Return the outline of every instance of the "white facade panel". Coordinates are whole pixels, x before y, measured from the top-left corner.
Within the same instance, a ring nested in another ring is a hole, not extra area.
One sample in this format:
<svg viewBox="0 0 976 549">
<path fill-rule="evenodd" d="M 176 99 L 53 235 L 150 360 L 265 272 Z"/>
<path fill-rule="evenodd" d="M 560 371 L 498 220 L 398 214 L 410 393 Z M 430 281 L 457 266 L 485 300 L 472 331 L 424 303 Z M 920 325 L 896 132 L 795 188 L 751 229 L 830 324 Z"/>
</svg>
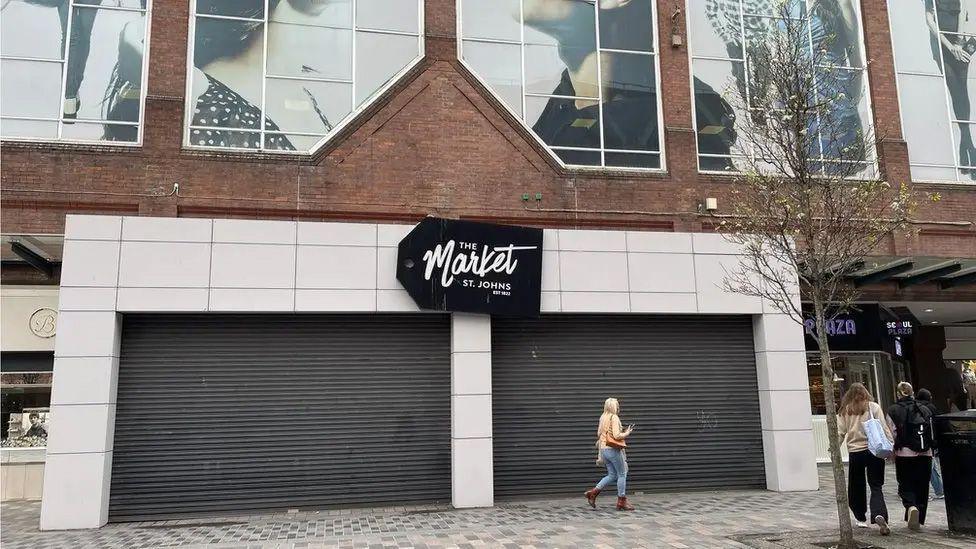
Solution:
<svg viewBox="0 0 976 549">
<path fill-rule="evenodd" d="M 79 364 L 92 366 L 91 384 L 108 386 L 102 392 L 91 386 L 92 399 L 113 399 L 117 362 L 96 362 L 96 357 L 117 357 L 120 332 L 116 312 L 193 311 L 407 312 L 419 309 L 395 279 L 396 246 L 414 225 L 250 221 L 72 216 L 67 226 L 66 241 L 98 238 L 121 248 L 116 309 L 96 312 L 64 310 L 59 330 L 54 393 L 62 408 L 115 402 L 89 403 L 59 384 L 78 383 Z M 793 321 L 764 309 L 761 300 L 728 293 L 720 286 L 727 270 L 738 266 L 737 248 L 718 235 L 609 231 L 545 230 L 544 236 L 542 312 L 745 314 L 753 316 L 761 399 L 764 448 L 768 486 L 775 491 L 815 489 L 817 484 L 802 332 Z M 461 507 L 492 505 L 491 319 L 487 315 L 452 314 L 452 464 L 454 506 Z M 42 515 L 43 528 L 85 528 L 106 523 L 111 461 L 111 439 L 96 436 L 96 443 L 65 438 L 51 442 L 64 452 L 49 458 Z M 79 280 L 107 280 L 98 266 L 79 255 L 67 256 L 65 269 Z M 103 298 L 69 293 L 64 303 L 107 307 L 109 292 Z M 93 420 L 105 434 L 115 429 L 106 412 Z M 74 454 L 79 446 L 96 453 Z M 57 420 L 51 433 L 55 439 L 61 422 Z M 120 226 L 121 243 L 112 242 Z"/>
</svg>

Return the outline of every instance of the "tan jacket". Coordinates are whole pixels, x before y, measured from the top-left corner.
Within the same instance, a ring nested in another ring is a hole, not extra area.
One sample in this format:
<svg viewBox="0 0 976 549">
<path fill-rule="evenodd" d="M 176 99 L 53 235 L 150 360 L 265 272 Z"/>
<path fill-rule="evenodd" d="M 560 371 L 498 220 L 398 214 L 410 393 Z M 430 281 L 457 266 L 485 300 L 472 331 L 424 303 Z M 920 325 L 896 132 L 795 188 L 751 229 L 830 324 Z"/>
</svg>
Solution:
<svg viewBox="0 0 976 549">
<path fill-rule="evenodd" d="M 621 439 L 625 438 L 622 433 L 623 429 L 618 415 L 602 414 L 598 426 L 598 440 L 597 445 L 599 450 L 606 448 L 606 438 L 609 431 L 614 438 Z"/>
<path fill-rule="evenodd" d="M 868 446 L 867 437 L 863 427 L 863 423 L 872 417 L 881 421 L 885 433 L 888 439 L 893 442 L 894 438 L 886 417 L 879 404 L 870 401 L 869 406 L 869 411 L 859 416 L 843 415 L 838 416 L 838 434 L 846 441 L 848 452 L 855 452 L 867 450 Z"/>
</svg>

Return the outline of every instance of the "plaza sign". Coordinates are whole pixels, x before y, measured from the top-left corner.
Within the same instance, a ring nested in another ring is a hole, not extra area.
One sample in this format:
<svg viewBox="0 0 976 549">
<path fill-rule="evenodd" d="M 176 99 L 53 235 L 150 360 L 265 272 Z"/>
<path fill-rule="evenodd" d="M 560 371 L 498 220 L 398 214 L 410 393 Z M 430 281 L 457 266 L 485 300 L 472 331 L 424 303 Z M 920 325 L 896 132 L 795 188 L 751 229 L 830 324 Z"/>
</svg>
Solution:
<svg viewBox="0 0 976 549">
<path fill-rule="evenodd" d="M 541 294 L 542 229 L 500 225 L 427 217 L 420 223 L 399 243 L 396 272 L 398 280 L 421 309 L 530 316 L 539 314 Z"/>
</svg>

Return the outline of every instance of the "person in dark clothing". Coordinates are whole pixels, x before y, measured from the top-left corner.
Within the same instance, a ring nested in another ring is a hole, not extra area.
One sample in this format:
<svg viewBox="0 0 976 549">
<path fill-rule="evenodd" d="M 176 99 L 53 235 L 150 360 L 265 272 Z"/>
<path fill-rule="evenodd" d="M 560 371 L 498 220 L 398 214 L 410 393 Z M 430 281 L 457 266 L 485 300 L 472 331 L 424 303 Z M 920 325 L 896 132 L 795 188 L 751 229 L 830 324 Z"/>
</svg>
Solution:
<svg viewBox="0 0 976 549">
<path fill-rule="evenodd" d="M 933 448 L 934 455 L 933 456 L 930 482 L 934 498 L 929 499 L 944 499 L 944 488 L 938 464 L 938 448 Z M 933 416 L 939 413 L 935 405 L 932 401 L 932 395 L 929 390 L 923 388 L 918 391 L 917 396 L 917 401 L 921 404 L 929 408 Z"/>
<path fill-rule="evenodd" d="M 47 431 L 40 422 L 39 414 L 32 412 L 29 416 L 31 426 L 23 436 L 26 437 L 47 437 Z"/>
<path fill-rule="evenodd" d="M 899 495 L 905 508 L 904 518 L 911 530 L 918 531 L 925 522 L 932 465 L 932 449 L 920 447 L 912 439 L 917 435 L 910 430 L 909 422 L 920 415 L 924 418 L 932 418 L 932 413 L 929 407 L 914 400 L 914 388 L 908 382 L 902 382 L 897 385 L 898 401 L 888 409 L 889 425 L 896 438 L 894 443 L 896 474 Z"/>
</svg>

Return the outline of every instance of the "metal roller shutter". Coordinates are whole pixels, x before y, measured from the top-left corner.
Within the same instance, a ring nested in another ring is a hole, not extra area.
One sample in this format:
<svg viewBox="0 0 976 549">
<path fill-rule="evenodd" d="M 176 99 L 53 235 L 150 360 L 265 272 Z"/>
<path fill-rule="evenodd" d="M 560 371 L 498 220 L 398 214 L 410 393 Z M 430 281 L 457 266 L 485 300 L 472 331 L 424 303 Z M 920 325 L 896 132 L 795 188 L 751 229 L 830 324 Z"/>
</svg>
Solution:
<svg viewBox="0 0 976 549">
<path fill-rule="evenodd" d="M 576 494 L 592 486 L 606 471 L 594 465 L 596 430 L 604 399 L 612 395 L 620 400 L 622 422 L 638 424 L 630 440 L 628 491 L 728 487 L 764 487 L 764 464 L 751 318 L 743 316 L 555 315 L 531 319 L 493 319 L 492 341 L 493 381 L 494 487 L 498 497 L 532 494 Z"/>
<path fill-rule="evenodd" d="M 229 511 L 450 500 L 450 321 L 447 315 L 124 315 L 109 513 L 111 520 L 136 520 Z"/>
</svg>

